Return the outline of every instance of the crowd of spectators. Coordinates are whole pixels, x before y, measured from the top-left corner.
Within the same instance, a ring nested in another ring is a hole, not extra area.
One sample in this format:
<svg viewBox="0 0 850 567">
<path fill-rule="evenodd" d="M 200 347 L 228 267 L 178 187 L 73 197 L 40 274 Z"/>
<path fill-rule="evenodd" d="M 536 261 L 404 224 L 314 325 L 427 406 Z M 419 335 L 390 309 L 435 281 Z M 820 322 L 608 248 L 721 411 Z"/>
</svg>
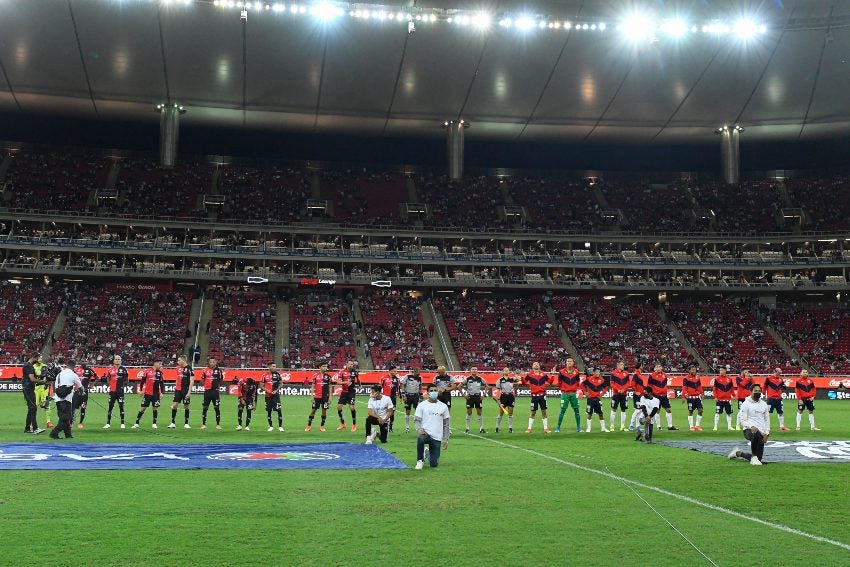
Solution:
<svg viewBox="0 0 850 567">
<path fill-rule="evenodd" d="M 304 171 L 273 166 L 266 168 L 235 166 L 223 166 L 221 170 L 218 193 L 225 196 L 225 204 L 217 216 L 222 219 L 286 222 L 296 222 L 306 217 L 306 204 L 311 195 L 310 176 Z"/>
<path fill-rule="evenodd" d="M 421 300 L 412 298 L 399 292 L 392 292 L 363 296 L 358 300 L 365 328 L 366 339 L 376 368 L 386 368 L 390 363 L 405 368 L 417 367 L 430 369 L 434 367 L 433 351 L 421 312 Z"/>
<path fill-rule="evenodd" d="M 127 159 L 119 162 L 120 167 L 116 185 L 118 200 L 114 207 L 115 211 L 123 214 L 186 217 L 197 217 L 203 214 L 198 202 L 200 196 L 209 190 L 212 178 L 213 168 L 210 164 L 190 163 L 179 163 L 172 168 L 160 168 L 154 161 L 138 159 Z"/>
<path fill-rule="evenodd" d="M 845 307 L 826 307 L 819 305 L 800 305 L 790 302 L 778 303 L 777 308 L 772 313 L 766 314 L 777 330 L 790 345 L 810 366 L 817 374 L 850 374 L 850 314 Z"/>
<path fill-rule="evenodd" d="M 68 300 L 66 288 L 56 284 L 49 285 L 24 281 L 17 284 L 4 280 L 0 284 L 0 356 L 6 362 L 23 362 L 27 356 L 33 353 L 41 352 L 56 317 Z"/>
<path fill-rule="evenodd" d="M 815 178 L 795 178 L 787 179 L 785 183 L 793 203 L 803 209 L 805 215 L 804 224 L 804 229 L 809 230 L 839 231 L 848 231 L 848 219 L 850 219 L 850 201 L 847 197 L 850 186 L 850 178 L 846 175 L 836 175 L 831 177 Z"/>
<path fill-rule="evenodd" d="M 229 287 L 222 289 L 215 289 L 208 295 L 213 302 L 213 315 L 210 322 L 209 345 L 209 355 L 215 357 L 221 366 L 228 368 L 260 368 L 272 361 L 275 350 L 276 324 L 276 299 L 267 293 L 246 290 L 241 287 Z"/>
<path fill-rule="evenodd" d="M 4 181 L 12 188 L 11 201 L 6 206 L 25 209 L 40 210 L 80 211 L 86 209 L 89 191 L 104 184 L 108 168 L 108 161 L 104 158 L 92 155 L 59 153 L 55 154 L 47 154 L 19 152 L 15 154 Z"/>
<path fill-rule="evenodd" d="M 341 368 L 347 361 L 356 359 L 354 339 L 352 331 L 349 302 L 336 298 L 323 298 L 308 295 L 296 298 L 289 302 L 290 334 L 289 356 L 292 368 L 316 368 L 322 363 L 328 363 L 331 368 Z"/>
</svg>

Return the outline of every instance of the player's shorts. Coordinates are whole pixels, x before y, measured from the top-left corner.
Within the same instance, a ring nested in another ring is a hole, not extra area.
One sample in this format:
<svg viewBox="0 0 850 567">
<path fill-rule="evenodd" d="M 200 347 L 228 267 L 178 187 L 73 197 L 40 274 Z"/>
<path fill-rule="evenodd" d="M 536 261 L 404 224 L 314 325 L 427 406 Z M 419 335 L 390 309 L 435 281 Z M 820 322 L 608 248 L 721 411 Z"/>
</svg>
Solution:
<svg viewBox="0 0 850 567">
<path fill-rule="evenodd" d="M 329 400 L 326 396 L 322 398 L 313 398 L 312 405 L 312 410 L 316 410 L 320 409 L 327 410 L 329 406 Z"/>
<path fill-rule="evenodd" d="M 601 400 L 592 398 L 587 398 L 586 403 L 586 412 L 589 414 L 594 414 L 602 415 L 602 409 Z"/>
<path fill-rule="evenodd" d="M 815 407 L 813 399 L 807 399 L 805 400 L 798 400 L 798 411 L 803 411 L 804 408 L 811 412 L 815 411 Z"/>
<path fill-rule="evenodd" d="M 203 406 L 208 407 L 211 403 L 215 407 L 220 407 L 220 393 L 217 389 L 215 390 L 205 390 L 204 393 Z"/>
<path fill-rule="evenodd" d="M 541 395 L 537 396 L 532 396 L 530 405 L 531 411 L 536 411 L 539 409 L 544 411 L 547 410 L 547 400 L 545 395 Z"/>
<path fill-rule="evenodd" d="M 515 404 L 515 394 L 502 393 L 499 398 L 499 401 L 504 408 L 508 408 L 509 407 L 513 408 Z"/>
<path fill-rule="evenodd" d="M 639 394 L 633 393 L 632 396 L 633 404 L 633 408 L 635 409 L 639 409 L 639 403 L 642 396 Z"/>
<path fill-rule="evenodd" d="M 731 415 L 732 413 L 731 401 L 727 400 L 725 401 L 721 401 L 717 400 L 716 403 L 716 414 L 720 415 L 725 412 L 727 415 Z"/>
<path fill-rule="evenodd" d="M 124 394 L 123 387 L 120 391 L 110 392 L 109 397 L 109 402 L 114 403 L 116 402 L 120 404 L 124 404 Z"/>
<path fill-rule="evenodd" d="M 282 405 L 281 402 L 280 394 L 276 394 L 265 398 L 265 407 L 267 412 L 276 411 L 280 410 Z"/>
<path fill-rule="evenodd" d="M 246 399 L 239 397 L 237 403 L 239 408 L 247 408 L 252 411 L 256 408 L 256 402 L 253 398 L 249 403 Z"/>
<path fill-rule="evenodd" d="M 658 396 L 658 397 L 660 404 L 660 408 L 665 409 L 670 409 L 671 407 L 670 402 L 668 396 L 664 395 L 666 396 Z"/>
<path fill-rule="evenodd" d="M 404 399 L 404 406 L 406 410 L 410 410 L 412 408 L 417 408 L 420 401 L 420 394 L 405 394 Z"/>
<path fill-rule="evenodd" d="M 43 386 L 35 386 L 35 399 L 37 405 L 42 406 L 47 402 L 49 403 L 49 392 L 47 387 Z"/>
<path fill-rule="evenodd" d="M 468 396 L 466 400 L 466 408 L 469 409 L 474 409 L 472 408 L 481 409 L 482 407 L 482 396 L 479 394 L 474 394 Z"/>
<path fill-rule="evenodd" d="M 740 409 L 741 406 L 746 399 L 747 398 L 738 398 L 737 401 L 737 409 Z"/>
<path fill-rule="evenodd" d="M 338 402 L 339 405 L 354 405 L 356 400 L 356 392 L 353 386 L 351 386 L 348 392 L 342 392 L 339 397 Z"/>
<path fill-rule="evenodd" d="M 143 407 L 147 407 L 151 405 L 155 408 L 159 407 L 161 403 L 161 396 L 158 394 L 151 395 L 145 394 L 141 405 Z"/>
<path fill-rule="evenodd" d="M 87 405 L 88 397 L 88 392 L 84 394 L 78 392 L 74 392 L 72 400 L 72 407 L 75 409 L 86 409 Z"/>
<path fill-rule="evenodd" d="M 188 390 L 175 390 L 173 399 L 173 403 L 182 403 L 186 406 L 190 406 L 191 397 L 187 394 L 189 394 Z"/>
<path fill-rule="evenodd" d="M 783 404 L 783 400 L 780 398 L 768 398 L 767 403 L 769 407 L 769 413 L 773 413 L 775 411 L 779 416 L 784 414 Z"/>
<path fill-rule="evenodd" d="M 703 408 L 702 400 L 699 398 L 687 398 L 687 407 L 689 412 L 697 411 L 698 410 L 702 410 Z"/>
<path fill-rule="evenodd" d="M 445 392 L 443 393 L 438 395 L 438 400 L 442 402 L 448 406 L 450 409 L 451 407 L 451 403 L 452 397 L 450 393 L 449 392 Z"/>
<path fill-rule="evenodd" d="M 611 402 L 611 410 L 613 411 L 618 408 L 624 412 L 627 410 L 627 394 L 616 394 L 612 395 Z"/>
</svg>

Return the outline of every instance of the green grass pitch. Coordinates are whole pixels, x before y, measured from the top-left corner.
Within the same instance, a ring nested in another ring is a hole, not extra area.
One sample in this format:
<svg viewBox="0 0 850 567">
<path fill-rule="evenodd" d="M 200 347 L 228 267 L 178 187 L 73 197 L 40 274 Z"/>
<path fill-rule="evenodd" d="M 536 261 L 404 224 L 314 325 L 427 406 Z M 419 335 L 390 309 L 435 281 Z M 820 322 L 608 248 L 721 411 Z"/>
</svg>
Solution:
<svg viewBox="0 0 850 567">
<path fill-rule="evenodd" d="M 696 565 L 709 563 L 620 481 L 551 460 L 545 456 L 614 474 L 765 521 L 850 544 L 850 464 L 776 464 L 760 467 L 692 451 L 635 443 L 631 433 L 594 433 L 578 436 L 567 414 L 564 434 L 543 435 L 539 414 L 533 435 L 524 434 L 528 413 L 527 399 L 519 399 L 514 434 L 494 433 L 496 404 L 485 406 L 486 437 L 502 444 L 462 434 L 465 409 L 456 403 L 452 413 L 455 433 L 438 469 L 415 471 L 415 436 L 403 432 L 403 416 L 396 418 L 396 432 L 384 448 L 408 464 L 411 470 L 341 471 L 0 471 L 0 565 L 302 565 L 613 565 L 626 562 L 656 565 Z M 850 550 L 641 488 L 634 489 L 718 565 L 850 565 Z M 284 398 L 284 433 L 267 433 L 264 410 L 256 417 L 251 432 L 236 432 L 235 398 L 222 397 L 222 431 L 200 431 L 200 404 L 193 409 L 191 430 L 167 430 L 171 411 L 162 407 L 159 431 L 151 431 L 149 413 L 137 430 L 103 429 L 106 395 L 92 395 L 85 430 L 75 430 L 76 442 L 269 442 L 364 441 L 365 395 L 358 403 L 361 432 L 335 431 L 339 422 L 333 405 L 328 416 L 328 432 L 303 432 L 309 407 L 308 398 Z M 843 401 L 817 401 L 818 433 L 804 431 L 774 432 L 773 439 L 850 439 L 850 406 Z M 44 434 L 34 437 L 22 434 L 25 406 L 21 394 L 0 395 L 0 442 L 53 442 Z M 707 432 L 687 432 L 684 407 L 674 402 L 674 421 L 683 431 L 658 433 L 657 439 L 740 438 L 740 432 L 711 432 L 713 402 L 707 402 Z M 138 396 L 127 396 L 128 428 L 138 410 Z M 557 419 L 557 401 L 550 398 L 550 428 Z M 793 430 L 793 408 L 787 415 Z"/>
</svg>

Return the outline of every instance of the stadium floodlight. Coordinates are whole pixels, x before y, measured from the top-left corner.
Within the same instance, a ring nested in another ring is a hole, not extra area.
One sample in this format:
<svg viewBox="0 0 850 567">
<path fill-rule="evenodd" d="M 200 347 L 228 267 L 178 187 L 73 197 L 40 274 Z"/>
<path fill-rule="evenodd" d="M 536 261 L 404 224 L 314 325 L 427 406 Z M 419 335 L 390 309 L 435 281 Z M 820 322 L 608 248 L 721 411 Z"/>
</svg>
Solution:
<svg viewBox="0 0 850 567">
<path fill-rule="evenodd" d="M 516 27 L 523 31 L 527 31 L 535 27 L 535 23 L 534 19 L 529 16 L 522 16 L 517 19 L 515 23 Z"/>
<path fill-rule="evenodd" d="M 587 30 L 589 29 L 589 25 L 585 23 L 581 26 L 582 30 Z"/>
<path fill-rule="evenodd" d="M 280 3 L 276 3 L 272 6 L 272 10 L 279 13 L 285 11 L 285 5 Z"/>
<path fill-rule="evenodd" d="M 480 12 L 472 17 L 471 21 L 474 27 L 481 29 L 485 29 L 490 27 L 492 19 L 488 13 L 483 12 Z"/>
<path fill-rule="evenodd" d="M 734 33 L 739 39 L 746 40 L 751 39 L 759 33 L 759 26 L 756 22 L 749 18 L 741 18 L 736 20 L 733 26 Z"/>
<path fill-rule="evenodd" d="M 598 29 L 601 31 L 605 31 L 607 27 L 607 25 L 603 22 L 601 22 L 600 24 L 599 22 Z"/>
<path fill-rule="evenodd" d="M 635 42 L 650 40 L 655 34 L 655 26 L 652 21 L 646 14 L 635 13 L 627 16 L 618 26 L 618 30 L 628 39 Z"/>
<path fill-rule="evenodd" d="M 674 38 L 680 38 L 684 36 L 688 33 L 689 27 L 686 21 L 679 19 L 674 19 L 670 20 L 667 20 L 662 23 L 659 29 L 665 35 Z"/>
<path fill-rule="evenodd" d="M 510 18 L 504 18 L 500 20 L 499 25 L 502 27 L 508 28 L 512 27 L 514 21 Z"/>
<path fill-rule="evenodd" d="M 340 10 L 327 3 L 323 3 L 312 7 L 312 14 L 322 21 L 330 21 L 341 15 Z"/>
</svg>

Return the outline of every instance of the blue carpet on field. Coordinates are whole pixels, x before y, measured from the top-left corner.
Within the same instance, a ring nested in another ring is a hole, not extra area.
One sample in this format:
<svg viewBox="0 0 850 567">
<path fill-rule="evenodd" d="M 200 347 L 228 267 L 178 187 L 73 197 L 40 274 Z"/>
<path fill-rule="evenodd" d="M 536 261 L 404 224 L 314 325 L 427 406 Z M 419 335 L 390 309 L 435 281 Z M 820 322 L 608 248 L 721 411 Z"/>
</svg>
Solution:
<svg viewBox="0 0 850 567">
<path fill-rule="evenodd" d="M 133 469 L 407 469 L 405 464 L 379 446 L 340 442 L 304 444 L 134 444 L 64 443 L 60 441 L 55 443 L 0 443 L 0 469 L 24 470 Z"/>
</svg>

